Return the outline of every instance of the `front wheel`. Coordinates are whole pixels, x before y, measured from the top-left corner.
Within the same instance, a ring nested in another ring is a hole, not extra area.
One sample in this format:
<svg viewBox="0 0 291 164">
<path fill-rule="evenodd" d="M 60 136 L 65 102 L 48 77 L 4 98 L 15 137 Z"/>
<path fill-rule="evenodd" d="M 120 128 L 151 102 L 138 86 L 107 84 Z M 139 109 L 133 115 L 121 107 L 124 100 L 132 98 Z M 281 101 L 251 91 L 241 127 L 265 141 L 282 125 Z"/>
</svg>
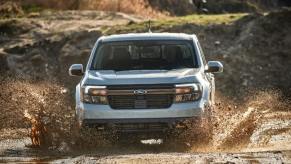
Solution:
<svg viewBox="0 0 291 164">
<path fill-rule="evenodd" d="M 105 138 L 103 133 L 97 130 L 98 129 L 94 126 L 87 125 L 85 124 L 76 117 L 75 118 L 74 128 L 72 128 L 72 134 L 74 138 L 74 143 L 77 148 L 86 149 L 94 149 L 97 147 L 103 146 L 108 144 L 108 142 Z"/>
<path fill-rule="evenodd" d="M 215 107 L 214 105 L 210 105 L 210 106 L 205 107 L 205 109 L 200 119 L 200 125 L 201 129 L 202 137 L 204 137 L 205 141 L 209 142 L 208 143 L 212 140 L 213 132 L 213 117 L 214 107 Z"/>
<path fill-rule="evenodd" d="M 188 149 L 189 148 L 198 147 L 202 147 L 206 145 L 210 145 L 212 140 L 213 134 L 213 123 L 212 125 L 213 117 L 212 115 L 214 107 L 206 107 L 200 117 L 196 117 L 190 120 L 184 121 L 187 126 L 187 128 L 182 131 L 178 131 L 177 128 L 170 132 L 164 140 L 165 145 L 173 145 L 178 148 Z M 174 146 L 169 146 L 172 147 Z"/>
</svg>

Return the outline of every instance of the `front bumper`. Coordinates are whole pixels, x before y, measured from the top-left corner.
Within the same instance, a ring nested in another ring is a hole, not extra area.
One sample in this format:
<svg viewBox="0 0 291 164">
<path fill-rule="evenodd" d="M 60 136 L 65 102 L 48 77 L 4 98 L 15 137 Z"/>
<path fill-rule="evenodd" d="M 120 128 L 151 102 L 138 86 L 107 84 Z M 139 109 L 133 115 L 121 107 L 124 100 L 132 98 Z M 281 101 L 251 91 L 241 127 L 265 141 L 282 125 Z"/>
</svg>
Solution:
<svg viewBox="0 0 291 164">
<path fill-rule="evenodd" d="M 76 110 L 77 117 L 80 124 L 91 126 L 95 126 L 102 130 L 110 128 L 111 129 L 116 129 L 122 131 L 138 131 L 142 130 L 147 131 L 163 131 L 170 128 L 175 128 L 183 122 L 194 117 L 200 116 L 204 109 L 204 103 L 201 101 L 195 101 L 197 102 L 182 103 L 172 104 L 171 108 L 163 109 L 139 109 L 117 110 L 113 109 L 108 105 L 101 105 L 80 103 Z"/>
<path fill-rule="evenodd" d="M 172 104 L 170 108 L 162 109 L 125 109 L 119 110 L 113 109 L 108 105 L 101 105 L 81 103 L 77 106 L 76 110 L 77 116 L 78 114 L 78 119 L 82 120 L 89 119 L 96 119 L 94 120 L 103 119 L 142 119 L 147 118 L 145 119 L 158 118 L 158 119 L 165 118 L 185 118 L 189 117 L 200 116 L 204 109 L 204 104 L 200 99 L 200 101 L 184 103 L 178 103 Z"/>
</svg>

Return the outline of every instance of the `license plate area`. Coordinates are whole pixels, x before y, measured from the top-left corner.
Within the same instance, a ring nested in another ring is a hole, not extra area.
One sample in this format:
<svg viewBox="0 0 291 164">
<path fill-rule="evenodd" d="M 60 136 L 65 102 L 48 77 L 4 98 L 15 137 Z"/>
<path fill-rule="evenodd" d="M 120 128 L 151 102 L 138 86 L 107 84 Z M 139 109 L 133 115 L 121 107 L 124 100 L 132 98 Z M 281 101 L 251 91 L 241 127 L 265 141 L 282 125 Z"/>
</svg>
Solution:
<svg viewBox="0 0 291 164">
<path fill-rule="evenodd" d="M 143 109 L 147 107 L 147 104 L 146 100 L 135 100 L 135 103 L 134 104 L 136 109 Z"/>
<path fill-rule="evenodd" d="M 146 101 L 144 96 L 137 96 L 135 102 L 134 100 L 134 105 L 135 109 L 143 109 L 147 108 L 147 101 Z"/>
</svg>

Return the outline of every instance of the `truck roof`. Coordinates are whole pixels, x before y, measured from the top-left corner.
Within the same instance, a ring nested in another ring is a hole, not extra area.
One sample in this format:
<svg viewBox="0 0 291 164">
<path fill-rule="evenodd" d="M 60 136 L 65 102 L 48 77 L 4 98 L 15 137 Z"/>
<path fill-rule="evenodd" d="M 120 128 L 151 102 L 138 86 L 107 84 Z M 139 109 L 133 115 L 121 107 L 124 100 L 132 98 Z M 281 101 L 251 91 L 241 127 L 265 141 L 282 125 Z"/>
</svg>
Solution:
<svg viewBox="0 0 291 164">
<path fill-rule="evenodd" d="M 196 35 L 194 34 L 177 33 L 131 33 L 127 34 L 119 34 L 107 36 L 104 36 L 98 39 L 102 41 L 103 42 L 109 42 L 121 41 L 125 41 L 144 40 L 191 40 L 196 39 Z"/>
</svg>

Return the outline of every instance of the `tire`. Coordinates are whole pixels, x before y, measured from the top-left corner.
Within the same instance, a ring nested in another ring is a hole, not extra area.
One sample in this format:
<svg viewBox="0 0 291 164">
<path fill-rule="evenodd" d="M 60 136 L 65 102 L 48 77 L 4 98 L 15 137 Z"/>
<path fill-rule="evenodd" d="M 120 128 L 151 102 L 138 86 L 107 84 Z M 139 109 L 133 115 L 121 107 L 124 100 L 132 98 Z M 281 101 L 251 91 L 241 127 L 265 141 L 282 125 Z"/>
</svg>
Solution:
<svg viewBox="0 0 291 164">
<path fill-rule="evenodd" d="M 174 147 L 177 149 L 182 150 L 187 150 L 195 146 L 195 147 L 207 145 L 211 144 L 213 134 L 212 117 L 212 112 L 214 108 L 214 107 L 210 106 L 206 107 L 204 112 L 202 113 L 200 117 L 192 118 L 194 119 L 190 120 L 186 123 L 188 128 L 181 132 L 178 132 L 175 130 L 167 135 L 168 136 L 163 139 L 165 146 Z"/>
<path fill-rule="evenodd" d="M 201 134 L 204 138 L 206 143 L 207 142 L 210 143 L 211 139 L 212 141 L 213 131 L 213 115 L 214 107 L 216 106 L 212 105 L 209 105 L 211 106 L 207 106 L 201 117 L 200 123 L 201 129 Z"/>
</svg>

